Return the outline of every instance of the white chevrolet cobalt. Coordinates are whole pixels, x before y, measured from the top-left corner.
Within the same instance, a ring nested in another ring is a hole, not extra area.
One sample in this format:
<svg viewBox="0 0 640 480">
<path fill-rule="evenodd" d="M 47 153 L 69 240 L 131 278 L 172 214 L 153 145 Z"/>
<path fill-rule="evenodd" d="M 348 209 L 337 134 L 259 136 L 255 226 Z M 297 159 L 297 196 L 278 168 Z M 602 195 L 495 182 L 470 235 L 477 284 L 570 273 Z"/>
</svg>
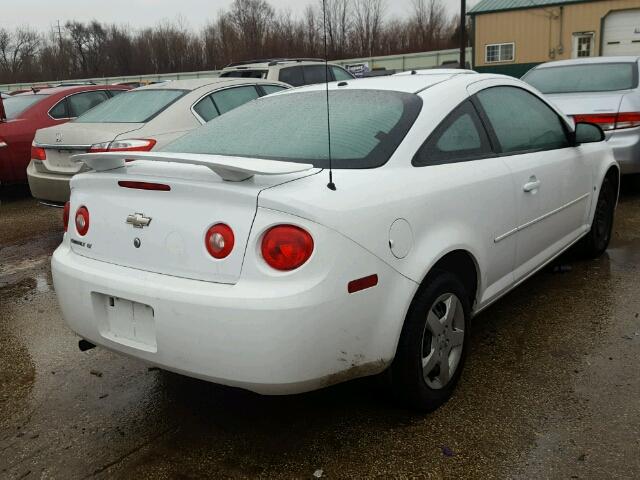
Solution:
<svg viewBox="0 0 640 480">
<path fill-rule="evenodd" d="M 459 378 L 468 348 L 470 319 L 577 242 L 584 255 L 599 256 L 608 247 L 618 192 L 619 169 L 598 125 L 572 123 L 526 83 L 500 75 L 454 74 L 410 75 L 333 83 L 328 87 L 331 133 L 329 142 L 325 85 L 305 87 L 258 99 L 208 123 L 157 152 L 83 154 L 74 158 L 95 170 L 72 178 L 67 231 L 52 260 L 53 279 L 64 316 L 70 327 L 87 342 L 135 357 L 172 371 L 265 394 L 294 394 L 391 369 L 394 390 L 412 406 L 431 411 L 449 398 Z M 334 184 L 328 184 L 331 166 Z"/>
</svg>

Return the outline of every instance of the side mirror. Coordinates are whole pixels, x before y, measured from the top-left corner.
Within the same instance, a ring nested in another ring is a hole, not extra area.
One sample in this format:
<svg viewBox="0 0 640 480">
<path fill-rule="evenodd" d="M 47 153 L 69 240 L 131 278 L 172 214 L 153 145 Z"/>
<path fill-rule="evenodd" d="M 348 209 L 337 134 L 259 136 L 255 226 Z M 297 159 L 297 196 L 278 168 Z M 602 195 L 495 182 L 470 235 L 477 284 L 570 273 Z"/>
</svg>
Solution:
<svg viewBox="0 0 640 480">
<path fill-rule="evenodd" d="M 578 145 L 586 143 L 592 143 L 601 142 L 606 139 L 605 135 L 601 127 L 596 124 L 583 122 L 576 123 L 575 136 L 575 144 Z"/>
</svg>

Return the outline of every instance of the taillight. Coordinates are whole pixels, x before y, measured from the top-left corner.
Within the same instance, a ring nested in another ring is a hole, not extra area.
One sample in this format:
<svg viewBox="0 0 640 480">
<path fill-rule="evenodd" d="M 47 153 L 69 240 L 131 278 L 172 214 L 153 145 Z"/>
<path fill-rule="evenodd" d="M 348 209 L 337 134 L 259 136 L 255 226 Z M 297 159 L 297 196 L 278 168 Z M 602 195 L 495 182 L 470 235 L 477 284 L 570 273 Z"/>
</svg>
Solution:
<svg viewBox="0 0 640 480">
<path fill-rule="evenodd" d="M 89 229 L 89 213 L 87 207 L 81 206 L 77 211 L 75 217 L 75 221 L 76 229 L 79 235 L 82 236 L 86 235 Z"/>
<path fill-rule="evenodd" d="M 67 201 L 64 206 L 63 213 L 63 219 L 64 231 L 67 233 L 70 214 L 70 203 L 71 202 Z"/>
<path fill-rule="evenodd" d="M 634 127 L 640 126 L 640 112 L 626 112 L 624 113 L 620 113 L 617 115 L 616 128 L 617 129 L 633 128 Z"/>
<path fill-rule="evenodd" d="M 295 270 L 301 266 L 311 257 L 314 247 L 313 239 L 310 234 L 301 228 L 291 225 L 281 225 L 273 227 L 267 231 L 263 238 L 261 248 L 262 255 L 267 264 L 276 270 L 285 271 Z"/>
<path fill-rule="evenodd" d="M 573 117 L 576 123 L 580 122 L 593 123 L 599 125 L 603 130 L 608 131 L 619 129 L 631 128 L 640 126 L 640 112 L 623 112 L 616 114 L 584 114 L 574 115 Z"/>
<path fill-rule="evenodd" d="M 235 239 L 233 231 L 228 225 L 220 223 L 213 226 L 208 230 L 205 236 L 205 246 L 210 255 L 217 259 L 222 259 L 227 257 L 233 249 L 235 243 Z"/>
<path fill-rule="evenodd" d="M 46 152 L 44 148 L 33 145 L 32 144 L 31 151 L 31 159 L 42 161 L 46 160 Z"/>
<path fill-rule="evenodd" d="M 90 153 L 115 152 L 151 151 L 157 142 L 153 139 L 129 139 L 127 140 L 115 140 L 111 142 L 105 142 L 92 145 L 88 151 Z"/>
</svg>

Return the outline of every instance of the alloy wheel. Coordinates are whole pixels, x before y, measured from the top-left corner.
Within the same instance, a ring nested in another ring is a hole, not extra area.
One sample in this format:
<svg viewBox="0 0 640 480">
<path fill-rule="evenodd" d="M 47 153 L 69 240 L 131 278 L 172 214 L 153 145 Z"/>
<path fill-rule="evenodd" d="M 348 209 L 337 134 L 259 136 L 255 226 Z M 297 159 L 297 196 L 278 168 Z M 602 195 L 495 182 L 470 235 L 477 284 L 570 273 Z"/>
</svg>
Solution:
<svg viewBox="0 0 640 480">
<path fill-rule="evenodd" d="M 438 297 L 429 310 L 422 339 L 422 366 L 424 381 L 430 388 L 438 390 L 446 387 L 450 380 L 454 375 L 461 361 L 465 336 L 464 328 L 465 324 L 464 311 L 461 302 L 455 294 L 447 293 Z"/>
</svg>

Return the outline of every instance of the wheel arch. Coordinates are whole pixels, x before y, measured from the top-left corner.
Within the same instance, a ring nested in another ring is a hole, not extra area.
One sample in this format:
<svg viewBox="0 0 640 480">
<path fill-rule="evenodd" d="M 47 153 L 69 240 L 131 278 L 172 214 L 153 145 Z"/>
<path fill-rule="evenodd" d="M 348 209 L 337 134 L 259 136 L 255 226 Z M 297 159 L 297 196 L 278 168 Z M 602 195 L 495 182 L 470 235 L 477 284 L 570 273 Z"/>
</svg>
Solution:
<svg viewBox="0 0 640 480">
<path fill-rule="evenodd" d="M 472 308 L 474 307 L 480 287 L 481 275 L 479 264 L 477 260 L 473 254 L 467 250 L 463 249 L 456 249 L 448 252 L 441 256 L 428 270 L 423 277 L 420 286 L 424 285 L 437 270 L 446 271 L 455 275 L 463 284 L 469 296 L 469 301 Z"/>
</svg>

